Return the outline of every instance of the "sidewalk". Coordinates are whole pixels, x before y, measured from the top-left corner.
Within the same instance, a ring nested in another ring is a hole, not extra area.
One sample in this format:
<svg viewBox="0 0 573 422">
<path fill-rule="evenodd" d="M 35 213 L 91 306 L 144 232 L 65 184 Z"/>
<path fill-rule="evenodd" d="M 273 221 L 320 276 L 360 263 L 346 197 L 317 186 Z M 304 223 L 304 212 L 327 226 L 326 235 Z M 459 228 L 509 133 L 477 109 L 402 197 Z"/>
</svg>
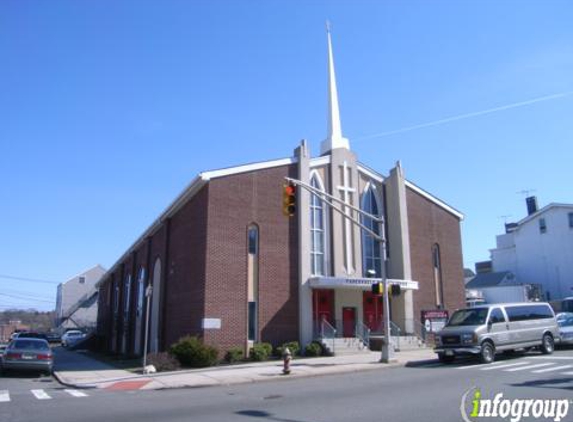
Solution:
<svg viewBox="0 0 573 422">
<path fill-rule="evenodd" d="M 410 363 L 436 359 L 435 353 L 430 349 L 399 352 L 395 352 L 396 362 L 389 364 L 379 363 L 380 351 L 357 355 L 313 358 L 297 358 L 291 362 L 291 375 L 282 375 L 282 361 L 272 361 L 184 370 L 144 375 L 118 369 L 89 357 L 79 352 L 74 352 L 59 348 L 56 353 L 56 362 L 54 375 L 60 383 L 77 388 L 99 388 L 115 390 L 158 389 L 227 385 L 281 379 L 286 379 L 370 370 L 400 366 Z"/>
</svg>

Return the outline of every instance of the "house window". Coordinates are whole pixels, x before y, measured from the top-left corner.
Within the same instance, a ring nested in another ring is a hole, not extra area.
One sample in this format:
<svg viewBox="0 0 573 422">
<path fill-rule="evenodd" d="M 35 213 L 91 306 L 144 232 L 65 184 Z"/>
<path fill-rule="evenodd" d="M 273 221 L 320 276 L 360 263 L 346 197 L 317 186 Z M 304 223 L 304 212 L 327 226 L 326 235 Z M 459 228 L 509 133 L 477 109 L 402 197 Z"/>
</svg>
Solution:
<svg viewBox="0 0 573 422">
<path fill-rule="evenodd" d="M 569 212 L 571 213 L 568 213 L 568 216 L 569 228 L 573 228 L 573 212 Z"/>
<path fill-rule="evenodd" d="M 382 276 L 382 263 L 380 242 L 370 233 L 362 229 L 362 244 L 363 266 L 363 274 L 378 278 Z M 362 210 L 372 215 L 380 217 L 380 207 L 377 198 L 374 185 L 369 185 L 363 194 L 362 199 Z M 378 236 L 380 235 L 380 224 L 369 217 L 361 216 L 362 224 Z"/>
<path fill-rule="evenodd" d="M 248 250 L 247 259 L 248 266 L 247 271 L 248 290 L 247 295 L 247 339 L 250 341 L 258 341 L 258 303 L 259 275 L 259 227 L 255 224 L 250 224 L 247 229 L 247 246 Z"/>
<path fill-rule="evenodd" d="M 311 193 L 310 204 L 310 217 L 311 239 L 311 275 L 325 275 L 325 220 L 324 205 L 322 199 L 317 195 Z M 322 191 L 324 190 L 317 174 L 314 174 L 311 179 L 311 186 L 316 189 Z"/>
<path fill-rule="evenodd" d="M 546 223 L 545 218 L 540 218 L 539 221 L 539 230 L 541 234 L 546 233 L 547 229 L 547 227 Z"/>
<path fill-rule="evenodd" d="M 441 263 L 441 257 L 439 244 L 434 244 L 432 248 L 432 259 L 433 275 L 435 287 L 436 297 L 436 304 L 438 308 L 442 308 L 444 304 L 443 295 L 442 270 Z"/>
<path fill-rule="evenodd" d="M 85 278 L 84 276 L 80 276 L 79 279 L 79 284 L 85 284 Z"/>
</svg>

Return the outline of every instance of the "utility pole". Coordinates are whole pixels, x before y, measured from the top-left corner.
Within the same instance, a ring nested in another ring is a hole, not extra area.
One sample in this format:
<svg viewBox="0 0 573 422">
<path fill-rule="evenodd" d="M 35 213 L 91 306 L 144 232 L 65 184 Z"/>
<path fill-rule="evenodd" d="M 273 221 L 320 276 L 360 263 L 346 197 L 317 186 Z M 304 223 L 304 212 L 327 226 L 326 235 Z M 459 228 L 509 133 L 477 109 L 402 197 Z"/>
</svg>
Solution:
<svg viewBox="0 0 573 422">
<path fill-rule="evenodd" d="M 142 373 L 145 373 L 145 368 L 147 365 L 148 341 L 148 336 L 150 308 L 150 299 L 152 295 L 152 291 L 153 289 L 150 283 L 145 290 L 146 302 L 146 309 L 145 326 L 143 358 L 143 366 Z"/>
</svg>

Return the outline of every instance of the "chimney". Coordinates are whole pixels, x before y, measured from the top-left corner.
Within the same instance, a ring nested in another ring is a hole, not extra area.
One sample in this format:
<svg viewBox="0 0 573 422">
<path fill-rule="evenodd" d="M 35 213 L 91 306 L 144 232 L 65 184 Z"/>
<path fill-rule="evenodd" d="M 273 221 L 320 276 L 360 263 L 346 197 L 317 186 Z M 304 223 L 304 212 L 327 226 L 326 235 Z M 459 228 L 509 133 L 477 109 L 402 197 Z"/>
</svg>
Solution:
<svg viewBox="0 0 573 422">
<path fill-rule="evenodd" d="M 528 215 L 530 215 L 534 213 L 538 210 L 537 200 L 536 196 L 531 196 L 526 198 L 526 203 L 527 207 Z"/>
</svg>

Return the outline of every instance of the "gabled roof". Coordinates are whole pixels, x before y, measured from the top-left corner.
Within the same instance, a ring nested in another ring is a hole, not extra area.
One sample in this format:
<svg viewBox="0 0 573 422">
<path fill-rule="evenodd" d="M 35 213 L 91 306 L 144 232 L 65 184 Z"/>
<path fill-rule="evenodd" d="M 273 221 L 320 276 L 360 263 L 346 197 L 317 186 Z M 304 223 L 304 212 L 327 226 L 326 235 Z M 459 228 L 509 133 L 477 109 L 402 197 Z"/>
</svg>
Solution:
<svg viewBox="0 0 573 422">
<path fill-rule="evenodd" d="M 530 221 L 535 219 L 541 215 L 542 214 L 554 208 L 568 208 L 572 210 L 573 210 L 573 204 L 555 203 L 550 203 L 532 214 L 527 216 L 518 222 L 517 223 L 518 227 Z"/>
<path fill-rule="evenodd" d="M 506 271 L 501 272 L 479 273 L 470 281 L 466 284 L 465 289 L 471 289 L 491 287 L 500 285 L 512 272 Z"/>
</svg>

